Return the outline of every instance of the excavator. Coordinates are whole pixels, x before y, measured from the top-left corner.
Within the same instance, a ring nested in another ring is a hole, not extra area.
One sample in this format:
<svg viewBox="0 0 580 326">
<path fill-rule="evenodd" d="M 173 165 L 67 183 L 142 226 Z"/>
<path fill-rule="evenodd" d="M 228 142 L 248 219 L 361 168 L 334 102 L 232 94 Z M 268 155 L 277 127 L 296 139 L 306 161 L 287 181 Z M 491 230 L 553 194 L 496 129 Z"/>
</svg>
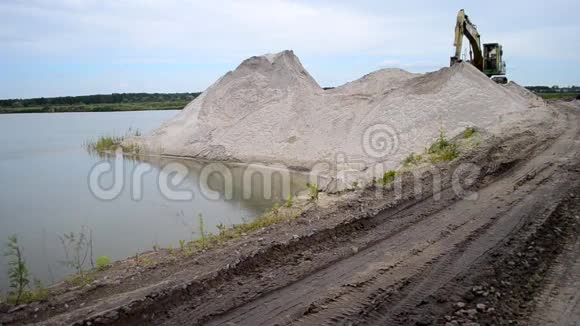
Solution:
<svg viewBox="0 0 580 326">
<path fill-rule="evenodd" d="M 461 54 L 464 36 L 470 41 L 469 62 L 494 81 L 501 84 L 506 84 L 508 81 L 506 75 L 506 65 L 502 58 L 503 54 L 502 46 L 497 43 L 488 43 L 481 46 L 480 35 L 475 24 L 473 24 L 465 13 L 463 8 L 458 13 L 456 26 L 454 43 L 455 49 L 455 56 L 450 58 L 450 66 L 462 61 Z"/>
</svg>

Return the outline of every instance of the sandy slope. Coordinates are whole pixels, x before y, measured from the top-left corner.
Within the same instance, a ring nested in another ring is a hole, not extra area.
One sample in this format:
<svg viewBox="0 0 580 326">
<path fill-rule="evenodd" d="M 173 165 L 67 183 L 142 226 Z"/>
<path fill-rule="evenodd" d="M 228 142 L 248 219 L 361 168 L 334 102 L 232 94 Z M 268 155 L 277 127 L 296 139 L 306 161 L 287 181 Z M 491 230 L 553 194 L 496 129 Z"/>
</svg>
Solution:
<svg viewBox="0 0 580 326">
<path fill-rule="evenodd" d="M 275 54 L 248 58 L 234 70 L 224 75 L 175 117 L 147 136 L 131 140 L 150 153 L 258 163 L 281 163 L 289 167 L 316 168 L 321 161 L 343 170 L 365 171 L 354 177 L 369 180 L 373 174 L 381 175 L 383 170 L 397 167 L 410 152 L 421 152 L 443 129 L 451 138 L 469 126 L 475 126 L 497 134 L 503 128 L 524 128 L 537 122 L 550 120 L 551 114 L 543 102 L 514 83 L 504 86 L 496 84 L 469 64 L 461 64 L 424 75 L 413 74 L 399 69 L 386 69 L 377 71 L 332 90 L 324 91 L 303 67 L 292 51 L 285 51 Z M 340 173 L 334 170 L 324 173 L 340 179 Z"/>
</svg>

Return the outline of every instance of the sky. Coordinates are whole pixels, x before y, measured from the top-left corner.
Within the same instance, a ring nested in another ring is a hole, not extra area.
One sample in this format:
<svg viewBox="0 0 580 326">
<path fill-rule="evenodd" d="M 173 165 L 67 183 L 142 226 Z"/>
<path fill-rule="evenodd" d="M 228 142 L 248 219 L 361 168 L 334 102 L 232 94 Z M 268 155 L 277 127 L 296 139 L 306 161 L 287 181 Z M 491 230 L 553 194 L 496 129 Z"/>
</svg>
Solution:
<svg viewBox="0 0 580 326">
<path fill-rule="evenodd" d="M 337 86 L 380 68 L 400 68 L 414 72 L 428 72 L 447 66 L 453 51 L 453 37 L 457 11 L 463 8 L 477 26 L 484 43 L 498 42 L 503 45 L 508 71 L 508 78 L 524 85 L 580 85 L 580 0 L 526 1 L 443 1 L 422 0 L 412 1 L 364 0 L 360 1 L 222 0 L 203 1 L 160 0 L 0 0 L 0 99 L 65 96 L 130 92 L 201 92 L 228 71 L 233 70 L 244 59 L 252 56 L 292 49 L 306 68 L 321 86 Z"/>
</svg>

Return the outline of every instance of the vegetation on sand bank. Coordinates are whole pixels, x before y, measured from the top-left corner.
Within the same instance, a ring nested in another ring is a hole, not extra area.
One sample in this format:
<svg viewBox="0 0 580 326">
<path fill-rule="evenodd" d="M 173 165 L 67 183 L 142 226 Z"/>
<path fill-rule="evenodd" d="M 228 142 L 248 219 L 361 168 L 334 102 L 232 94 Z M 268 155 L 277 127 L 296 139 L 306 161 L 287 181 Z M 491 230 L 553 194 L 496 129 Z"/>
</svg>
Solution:
<svg viewBox="0 0 580 326">
<path fill-rule="evenodd" d="M 459 152 L 456 145 L 447 139 L 443 131 L 441 131 L 439 136 L 435 142 L 430 146 L 427 152 L 430 156 L 431 162 L 435 163 L 443 161 L 451 161 L 459 156 Z"/>
<path fill-rule="evenodd" d="M 385 186 L 393 182 L 395 179 L 397 172 L 394 170 L 389 170 L 383 174 L 383 176 L 381 180 L 382 185 Z"/>
<path fill-rule="evenodd" d="M 8 276 L 10 283 L 10 291 L 6 300 L 7 302 L 15 305 L 32 302 L 46 300 L 48 296 L 48 292 L 39 280 L 34 279 L 34 289 L 30 289 L 30 278 L 28 268 L 23 256 L 22 249 L 19 244 L 17 235 L 13 235 L 8 238 L 6 246 L 6 250 L 4 254 L 9 260 L 8 265 Z"/>
<path fill-rule="evenodd" d="M 139 154 L 140 150 L 139 146 L 135 144 L 123 144 L 123 141 L 128 137 L 142 135 L 138 129 L 133 132 L 130 129 L 126 136 L 119 137 L 113 136 L 101 136 L 96 140 L 90 140 L 85 143 L 84 147 L 90 152 L 95 152 L 100 153 L 107 152 L 111 152 L 115 151 L 120 148 L 124 153 L 135 154 Z"/>
</svg>

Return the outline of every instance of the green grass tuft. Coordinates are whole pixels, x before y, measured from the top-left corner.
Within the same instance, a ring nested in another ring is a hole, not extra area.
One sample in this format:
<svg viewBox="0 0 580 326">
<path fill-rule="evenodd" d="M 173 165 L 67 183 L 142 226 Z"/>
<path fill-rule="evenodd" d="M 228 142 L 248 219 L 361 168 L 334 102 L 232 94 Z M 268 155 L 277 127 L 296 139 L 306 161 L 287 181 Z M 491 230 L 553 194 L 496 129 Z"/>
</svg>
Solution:
<svg viewBox="0 0 580 326">
<path fill-rule="evenodd" d="M 413 165 L 417 165 L 421 162 L 423 158 L 422 155 L 413 153 L 411 153 L 404 159 L 403 164 L 406 167 Z"/>
<path fill-rule="evenodd" d="M 99 271 L 103 271 L 111 267 L 111 260 L 106 256 L 100 256 L 96 261 L 96 266 Z"/>
<path fill-rule="evenodd" d="M 436 163 L 443 161 L 451 161 L 459 156 L 459 152 L 456 144 L 449 141 L 446 137 L 443 131 L 441 131 L 439 136 L 435 142 L 430 146 L 427 152 L 430 156 L 431 162 Z"/>
<path fill-rule="evenodd" d="M 383 176 L 381 180 L 382 185 L 385 186 L 393 182 L 395 179 L 397 172 L 394 170 L 389 170 L 383 174 Z"/>
<path fill-rule="evenodd" d="M 306 186 L 308 187 L 309 193 L 310 201 L 317 201 L 319 197 L 319 193 L 320 191 L 317 185 L 315 184 L 307 183 Z"/>
<path fill-rule="evenodd" d="M 104 153 L 105 152 L 113 152 L 120 148 L 124 153 L 135 154 L 139 154 L 140 150 L 139 146 L 135 144 L 123 145 L 122 143 L 125 137 L 102 136 L 95 140 L 90 140 L 85 143 L 85 148 L 90 152 Z M 142 133 L 137 129 L 135 132 L 129 131 L 128 136 L 138 136 Z"/>
<path fill-rule="evenodd" d="M 477 131 L 476 130 L 474 127 L 467 127 L 463 133 L 463 139 L 468 139 L 474 136 Z"/>
</svg>

